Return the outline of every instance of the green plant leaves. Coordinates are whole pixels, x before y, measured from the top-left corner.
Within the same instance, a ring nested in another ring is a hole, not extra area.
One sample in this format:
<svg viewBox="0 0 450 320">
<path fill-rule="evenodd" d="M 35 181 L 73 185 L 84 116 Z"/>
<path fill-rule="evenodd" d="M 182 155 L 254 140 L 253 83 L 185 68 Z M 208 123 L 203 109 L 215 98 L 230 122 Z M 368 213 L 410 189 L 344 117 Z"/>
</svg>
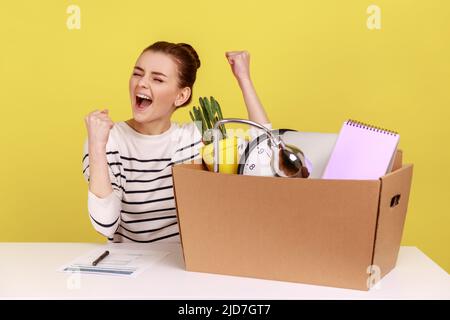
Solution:
<svg viewBox="0 0 450 320">
<path fill-rule="evenodd" d="M 212 95 L 209 101 L 207 97 L 200 97 L 199 100 L 200 107 L 193 106 L 192 113 L 190 110 L 189 113 L 191 118 L 196 124 L 203 137 L 206 131 L 213 129 L 216 122 L 223 119 L 223 115 L 219 104 L 217 100 L 216 101 Z M 225 139 L 226 137 L 226 130 L 223 124 L 219 128 L 222 134 L 222 138 Z M 211 143 L 211 141 L 205 141 L 205 144 Z"/>
</svg>

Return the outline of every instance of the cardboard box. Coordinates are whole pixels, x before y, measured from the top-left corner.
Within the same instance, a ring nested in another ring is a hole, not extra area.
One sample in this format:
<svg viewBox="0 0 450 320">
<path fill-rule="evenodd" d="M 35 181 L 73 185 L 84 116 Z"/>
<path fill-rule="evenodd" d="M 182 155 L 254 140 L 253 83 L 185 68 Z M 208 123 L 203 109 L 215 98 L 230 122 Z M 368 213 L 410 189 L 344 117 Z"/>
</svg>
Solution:
<svg viewBox="0 0 450 320">
<path fill-rule="evenodd" d="M 413 170 L 413 164 L 402 165 L 402 151 L 397 151 L 392 172 L 376 180 L 334 180 L 244 176 L 210 172 L 201 164 L 180 164 L 173 167 L 173 182 L 186 270 L 191 271 L 240 276 L 367 290 L 395 267 L 406 215 Z"/>
</svg>

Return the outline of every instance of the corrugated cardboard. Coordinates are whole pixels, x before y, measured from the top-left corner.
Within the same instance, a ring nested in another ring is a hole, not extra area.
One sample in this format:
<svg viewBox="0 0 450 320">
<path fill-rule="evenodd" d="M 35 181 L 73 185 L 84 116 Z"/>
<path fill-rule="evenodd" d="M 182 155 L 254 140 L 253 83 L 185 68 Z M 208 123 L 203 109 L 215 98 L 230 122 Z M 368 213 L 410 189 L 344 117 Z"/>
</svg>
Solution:
<svg viewBox="0 0 450 320">
<path fill-rule="evenodd" d="M 377 180 L 344 180 L 298 179 L 233 175 L 210 172 L 201 164 L 180 164 L 173 167 L 173 178 L 178 217 L 186 269 L 192 271 L 305 283 L 363 290 L 369 290 L 368 283 L 374 284 L 373 277 L 369 279 L 368 267 L 378 265 L 380 278 L 389 272 L 395 265 L 400 244 L 407 207 L 412 175 L 413 165 L 402 165 L 402 154 L 400 150 L 396 156 L 392 173 Z"/>
</svg>

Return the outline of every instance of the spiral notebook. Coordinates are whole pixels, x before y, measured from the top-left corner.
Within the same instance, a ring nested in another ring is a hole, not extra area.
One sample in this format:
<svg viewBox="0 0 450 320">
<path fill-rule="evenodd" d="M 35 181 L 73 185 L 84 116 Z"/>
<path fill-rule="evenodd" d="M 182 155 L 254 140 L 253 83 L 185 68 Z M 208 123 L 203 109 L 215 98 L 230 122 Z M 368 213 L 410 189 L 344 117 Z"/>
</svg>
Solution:
<svg viewBox="0 0 450 320">
<path fill-rule="evenodd" d="M 322 176 L 323 179 L 353 179 L 358 180 L 373 179 L 377 179 L 391 171 L 395 154 L 399 140 L 399 134 L 393 131 L 380 128 L 354 120 L 347 120 L 343 125 L 338 136 L 335 146 Z"/>
</svg>

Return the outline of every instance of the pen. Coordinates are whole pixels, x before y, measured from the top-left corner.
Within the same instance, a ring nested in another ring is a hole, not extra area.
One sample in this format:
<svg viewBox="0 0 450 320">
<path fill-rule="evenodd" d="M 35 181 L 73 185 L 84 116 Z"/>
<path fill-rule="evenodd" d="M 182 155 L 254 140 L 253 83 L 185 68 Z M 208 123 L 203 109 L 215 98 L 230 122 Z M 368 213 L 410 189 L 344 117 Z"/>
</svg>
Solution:
<svg viewBox="0 0 450 320">
<path fill-rule="evenodd" d="M 106 251 L 95 260 L 92 263 L 93 266 L 95 266 L 102 260 L 107 256 L 109 255 L 109 251 L 108 250 Z"/>
</svg>

